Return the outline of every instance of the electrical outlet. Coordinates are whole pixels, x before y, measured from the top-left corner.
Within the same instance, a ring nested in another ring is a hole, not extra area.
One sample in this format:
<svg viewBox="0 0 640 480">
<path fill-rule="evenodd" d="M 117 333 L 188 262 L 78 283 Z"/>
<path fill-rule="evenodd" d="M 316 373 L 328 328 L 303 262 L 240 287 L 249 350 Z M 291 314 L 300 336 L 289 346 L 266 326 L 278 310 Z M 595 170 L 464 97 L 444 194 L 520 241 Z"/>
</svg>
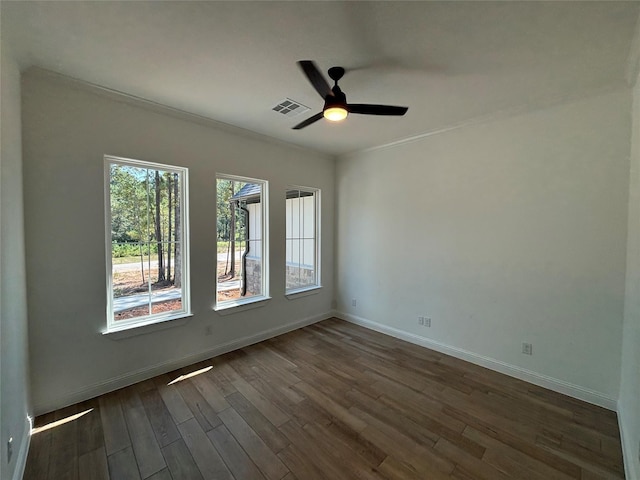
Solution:
<svg viewBox="0 0 640 480">
<path fill-rule="evenodd" d="M 532 355 L 532 344 L 530 343 L 524 343 L 523 341 L 522 346 L 522 353 L 528 355 Z"/>
<path fill-rule="evenodd" d="M 424 317 L 424 326 L 427 327 L 431 327 L 431 318 L 427 317 Z"/>
<path fill-rule="evenodd" d="M 11 436 L 7 442 L 7 462 L 10 463 L 11 463 L 13 452 L 13 439 Z"/>
<path fill-rule="evenodd" d="M 357 301 L 356 299 L 352 299 L 351 304 L 352 307 L 356 307 L 357 305 Z"/>
<path fill-rule="evenodd" d="M 418 320 L 418 324 L 421 325 L 425 325 L 425 318 L 421 316 L 419 316 L 417 318 Z"/>
</svg>

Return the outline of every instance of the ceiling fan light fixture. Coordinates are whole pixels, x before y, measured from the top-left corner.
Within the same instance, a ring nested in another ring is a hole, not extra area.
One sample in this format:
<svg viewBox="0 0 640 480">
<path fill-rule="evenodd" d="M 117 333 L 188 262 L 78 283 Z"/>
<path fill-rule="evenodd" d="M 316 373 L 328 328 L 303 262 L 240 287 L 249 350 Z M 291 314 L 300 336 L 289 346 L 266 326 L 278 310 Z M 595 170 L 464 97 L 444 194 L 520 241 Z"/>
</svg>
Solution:
<svg viewBox="0 0 640 480">
<path fill-rule="evenodd" d="M 348 115 L 348 111 L 342 106 L 332 106 L 327 108 L 323 111 L 323 115 L 327 120 L 335 122 L 341 121 L 345 119 Z"/>
<path fill-rule="evenodd" d="M 335 83 L 333 87 L 330 86 L 314 62 L 310 60 L 302 60 L 297 63 L 309 81 L 318 94 L 324 99 L 324 105 L 321 111 L 291 128 L 295 130 L 300 130 L 324 118 L 333 122 L 339 122 L 345 119 L 350 113 L 364 115 L 403 116 L 409 108 L 390 105 L 368 104 L 353 104 L 347 103 L 346 95 L 342 91 L 338 85 L 338 81 L 343 77 L 345 70 L 341 67 L 331 67 L 328 71 L 329 76 Z"/>
</svg>

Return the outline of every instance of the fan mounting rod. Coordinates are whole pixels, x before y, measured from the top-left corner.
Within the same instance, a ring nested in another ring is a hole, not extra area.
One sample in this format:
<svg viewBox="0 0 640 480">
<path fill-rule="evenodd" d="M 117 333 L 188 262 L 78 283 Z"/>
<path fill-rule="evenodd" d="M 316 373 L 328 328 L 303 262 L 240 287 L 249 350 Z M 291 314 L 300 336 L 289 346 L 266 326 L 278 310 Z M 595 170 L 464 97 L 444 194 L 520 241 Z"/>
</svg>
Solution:
<svg viewBox="0 0 640 480">
<path fill-rule="evenodd" d="M 337 66 L 329 68 L 328 73 L 329 77 L 337 84 L 338 81 L 343 77 L 345 73 L 345 69 L 342 67 Z"/>
</svg>

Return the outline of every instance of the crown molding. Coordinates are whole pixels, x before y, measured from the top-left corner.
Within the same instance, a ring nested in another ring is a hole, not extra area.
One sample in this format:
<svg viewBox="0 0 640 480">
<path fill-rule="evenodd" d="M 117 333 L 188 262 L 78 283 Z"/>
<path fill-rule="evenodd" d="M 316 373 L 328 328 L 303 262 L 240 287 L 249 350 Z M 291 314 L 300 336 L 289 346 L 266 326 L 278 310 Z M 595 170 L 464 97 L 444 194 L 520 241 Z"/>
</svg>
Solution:
<svg viewBox="0 0 640 480">
<path fill-rule="evenodd" d="M 194 123 L 233 135 L 281 147 L 312 153 L 323 156 L 329 159 L 336 159 L 333 155 L 317 150 L 281 140 L 217 120 L 173 107 L 157 102 L 96 84 L 37 66 L 31 66 L 22 72 L 22 75 L 37 79 L 42 79 L 62 84 L 117 101 L 182 120 Z"/>
<path fill-rule="evenodd" d="M 624 80 L 615 83 L 600 87 L 580 90 L 570 95 L 563 95 L 547 99 L 536 104 L 522 104 L 471 118 L 466 119 L 416 135 L 373 147 L 353 151 L 338 156 L 338 160 L 355 157 L 362 154 L 395 147 L 421 140 L 428 137 L 472 126 L 485 124 L 556 107 L 576 103 L 588 98 L 596 97 L 619 91 L 627 90 L 630 88 Z"/>
</svg>

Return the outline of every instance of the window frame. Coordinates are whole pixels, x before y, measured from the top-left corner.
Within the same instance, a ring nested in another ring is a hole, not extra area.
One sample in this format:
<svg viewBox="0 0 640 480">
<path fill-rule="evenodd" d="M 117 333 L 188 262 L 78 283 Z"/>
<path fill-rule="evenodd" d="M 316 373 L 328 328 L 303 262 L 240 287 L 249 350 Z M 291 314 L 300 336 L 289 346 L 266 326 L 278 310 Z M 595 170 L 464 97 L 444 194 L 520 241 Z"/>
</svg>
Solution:
<svg viewBox="0 0 640 480">
<path fill-rule="evenodd" d="M 192 316 L 191 308 L 189 228 L 188 181 L 188 168 L 110 155 L 104 155 L 105 223 L 105 243 L 107 294 L 107 317 L 106 328 L 102 333 L 107 334 L 120 332 L 146 326 L 155 325 Z M 180 253 L 182 258 L 181 265 L 181 285 L 182 293 L 181 300 L 182 308 L 178 310 L 147 315 L 131 319 L 119 320 L 114 320 L 113 301 L 113 267 L 111 225 L 112 221 L 111 208 L 111 190 L 110 186 L 111 168 L 113 164 L 175 173 L 179 175 L 181 184 L 179 196 L 180 204 Z"/>
<path fill-rule="evenodd" d="M 217 228 L 217 209 L 214 217 L 216 246 L 215 249 L 215 255 L 216 261 L 214 270 L 215 286 L 213 310 L 223 315 L 237 311 L 243 311 L 250 308 L 255 308 L 265 301 L 272 299 L 269 295 L 270 280 L 269 267 L 269 180 L 222 173 L 217 172 L 215 176 L 215 197 L 217 200 L 218 190 L 218 180 L 220 179 L 261 185 L 261 224 L 262 229 L 261 234 L 261 259 L 262 263 L 261 286 L 261 294 L 246 298 L 218 301 L 217 246 L 218 231 Z"/>
<path fill-rule="evenodd" d="M 296 190 L 311 193 L 314 199 L 314 245 L 315 249 L 314 262 L 314 266 L 315 282 L 311 285 L 307 285 L 300 287 L 290 289 L 286 287 L 286 268 L 287 264 L 286 247 L 286 243 L 288 239 L 286 235 L 286 223 L 287 219 L 285 219 L 285 296 L 290 299 L 305 296 L 316 292 L 312 292 L 322 288 L 321 278 L 321 189 L 316 187 L 312 187 L 297 185 L 287 185 L 285 192 L 285 217 L 286 215 L 286 209 L 287 191 Z"/>
</svg>

